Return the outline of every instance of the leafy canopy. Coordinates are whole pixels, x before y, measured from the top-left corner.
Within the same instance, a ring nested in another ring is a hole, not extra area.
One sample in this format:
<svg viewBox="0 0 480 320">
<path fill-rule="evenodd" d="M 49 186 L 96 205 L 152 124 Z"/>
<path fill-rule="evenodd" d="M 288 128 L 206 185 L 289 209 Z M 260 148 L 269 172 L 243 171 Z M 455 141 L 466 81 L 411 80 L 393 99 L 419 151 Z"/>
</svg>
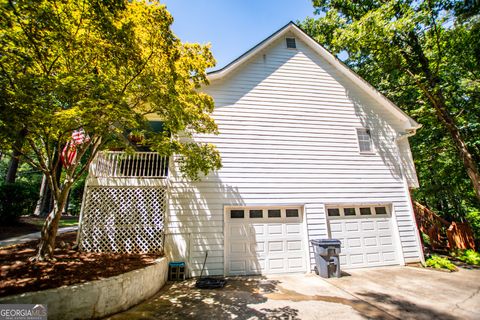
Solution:
<svg viewBox="0 0 480 320">
<path fill-rule="evenodd" d="M 149 130 L 145 115 L 156 114 L 164 122 L 164 133 L 149 133 L 147 142 L 167 156 L 176 153 L 183 155 L 180 169 L 191 178 L 197 178 L 200 171 L 206 173 L 220 167 L 220 157 L 213 146 L 185 140 L 193 133 L 217 133 L 217 128 L 210 114 L 214 108 L 213 98 L 197 91 L 200 85 L 207 84 L 206 69 L 213 66 L 215 62 L 208 46 L 181 42 L 170 30 L 173 19 L 165 7 L 156 1 L 74 0 L 50 1 L 12 1 L 0 0 L 0 108 L 0 135 L 3 148 L 11 147 L 14 139 L 23 130 L 26 142 L 22 151 L 29 162 L 43 171 L 53 173 L 59 164 L 57 160 L 62 145 L 70 139 L 73 130 L 83 128 L 92 139 L 84 153 L 89 155 L 106 146 L 125 144 L 123 137 L 125 130 Z"/>
<path fill-rule="evenodd" d="M 299 25 L 311 36 L 337 55 L 348 56 L 344 62 L 424 126 L 411 142 L 421 187 L 414 194 L 415 198 L 447 216 L 457 219 L 465 217 L 468 212 L 478 212 L 480 207 L 475 188 L 473 168 L 477 167 L 477 179 L 480 160 L 480 28 L 479 6 L 473 2 L 446 0 L 414 1 L 409 0 L 365 1 L 343 0 L 314 0 L 313 5 L 318 18 L 307 18 Z M 469 154 L 471 158 L 469 164 L 464 160 Z"/>
<path fill-rule="evenodd" d="M 206 69 L 213 66 L 215 62 L 208 46 L 181 42 L 170 30 L 173 18 L 159 1 L 134 0 L 62 0 L 58 1 L 0 0 L 0 145 L 3 150 L 15 148 L 26 162 L 44 173 L 54 198 L 54 205 L 45 222 L 40 243 L 35 260 L 53 257 L 57 229 L 70 189 L 80 179 L 99 150 L 109 147 L 130 147 L 125 135 L 128 130 L 145 133 L 145 143 L 164 155 L 178 154 L 180 169 L 187 178 L 197 179 L 201 173 L 205 174 L 221 167 L 220 155 L 214 146 L 187 139 L 194 133 L 217 133 L 217 128 L 210 114 L 214 108 L 213 98 L 196 90 L 202 85 L 207 84 Z M 91 138 L 77 148 L 77 156 L 71 165 L 62 172 L 60 157 L 63 147 L 71 138 L 73 131 L 82 128 Z M 164 130 L 159 133 L 149 129 L 147 117 L 153 114 L 162 121 Z"/>
</svg>

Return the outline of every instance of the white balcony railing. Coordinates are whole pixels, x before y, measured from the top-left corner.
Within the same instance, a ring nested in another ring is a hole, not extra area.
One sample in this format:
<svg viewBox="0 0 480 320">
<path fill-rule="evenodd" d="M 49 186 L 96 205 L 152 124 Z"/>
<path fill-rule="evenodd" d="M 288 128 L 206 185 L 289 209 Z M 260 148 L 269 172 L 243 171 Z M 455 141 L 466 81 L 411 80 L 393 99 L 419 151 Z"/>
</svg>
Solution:
<svg viewBox="0 0 480 320">
<path fill-rule="evenodd" d="M 120 151 L 105 151 L 99 153 L 93 161 L 90 168 L 90 173 L 93 177 L 126 178 L 132 177 L 139 178 L 166 178 L 168 175 L 168 157 L 162 156 L 154 152 L 138 152 L 131 154 Z"/>
</svg>

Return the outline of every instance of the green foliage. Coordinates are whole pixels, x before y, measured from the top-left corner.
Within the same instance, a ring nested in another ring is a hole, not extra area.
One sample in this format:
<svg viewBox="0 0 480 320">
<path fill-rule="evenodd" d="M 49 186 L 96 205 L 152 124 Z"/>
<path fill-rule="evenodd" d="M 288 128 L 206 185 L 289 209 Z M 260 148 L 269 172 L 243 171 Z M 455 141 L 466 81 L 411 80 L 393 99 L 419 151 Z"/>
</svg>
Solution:
<svg viewBox="0 0 480 320">
<path fill-rule="evenodd" d="M 459 260 L 471 265 L 480 265 L 480 253 L 470 249 L 466 250 L 460 250 L 452 254 L 455 257 Z"/>
<path fill-rule="evenodd" d="M 431 242 L 430 244 L 430 237 L 426 234 L 422 232 L 421 231 L 421 235 L 423 242 L 426 246 L 430 246 Z"/>
<path fill-rule="evenodd" d="M 28 183 L 22 182 L 18 182 L 14 184 L 0 184 L 0 223 L 2 224 L 9 225 L 14 224 L 21 215 L 25 215 L 32 214 L 35 208 L 36 202 L 38 195 L 38 190 Z"/>
<path fill-rule="evenodd" d="M 168 153 L 185 151 L 183 157 L 187 158 L 191 155 L 189 147 L 175 148 L 184 143 L 178 134 L 188 137 L 196 133 L 217 133 L 217 127 L 209 114 L 214 110 L 213 98 L 196 90 L 202 85 L 207 84 L 206 69 L 213 66 L 215 62 L 208 46 L 181 42 L 171 31 L 172 17 L 163 5 L 156 1 L 131 1 L 121 0 L 113 2 L 68 0 L 60 1 L 0 1 L 0 69 L 0 138 L 4 147 L 13 145 L 13 140 L 23 128 L 27 130 L 26 142 L 22 151 L 26 161 L 48 174 L 52 174 L 59 163 L 55 160 L 74 129 L 82 128 L 93 138 L 84 147 L 87 155 L 94 156 L 96 151 L 106 145 L 124 145 L 126 140 L 122 138 L 125 128 L 132 130 L 143 129 L 148 115 L 156 114 L 171 136 L 162 150 Z M 196 155 L 195 161 L 183 161 L 181 168 L 185 174 L 195 177 L 197 168 L 212 170 L 218 169 L 220 164 L 215 154 L 215 149 L 197 144 L 204 157 Z M 80 167 L 71 174 L 75 181 L 81 174 Z"/>
<path fill-rule="evenodd" d="M 457 270 L 456 266 L 447 259 L 439 256 L 437 255 L 433 255 L 427 259 L 426 262 L 427 267 L 429 267 L 439 269 L 446 269 L 451 271 L 455 271 Z"/>
<path fill-rule="evenodd" d="M 50 217 L 53 222 L 45 225 L 48 231 L 40 244 L 38 258 L 52 254 L 54 243 L 53 227 L 59 219 L 71 187 L 80 179 L 99 150 L 111 146 L 129 148 L 128 141 L 124 136 L 125 130 L 140 131 L 145 129 L 147 121 L 154 119 L 163 122 L 166 134 L 150 132 L 151 142 L 163 141 L 162 145 L 154 143 L 155 149 L 166 155 L 180 153 L 180 169 L 187 177 L 195 179 L 200 172 L 204 173 L 221 168 L 218 152 L 212 146 L 188 140 L 196 133 L 217 134 L 217 126 L 210 115 L 214 107 L 213 98 L 197 90 L 203 85 L 208 85 L 206 69 L 215 66 L 215 61 L 208 45 L 182 43 L 169 29 L 174 19 L 159 1 L 133 0 L 100 1 L 96 0 L 31 1 L 27 0 L 11 1 L 0 0 L 0 150 L 10 150 L 23 141 L 21 152 L 23 160 L 46 176 L 54 197 L 54 209 Z M 63 148 L 70 139 L 73 131 L 82 127 L 91 139 L 77 147 L 77 155 L 72 164 L 61 173 L 59 159 Z"/>
<path fill-rule="evenodd" d="M 476 210 L 471 210 L 466 214 L 466 218 L 472 228 L 472 230 L 474 234 L 475 239 L 480 240 L 480 211 Z"/>
<path fill-rule="evenodd" d="M 421 188 L 413 192 L 413 197 L 450 220 L 462 220 L 472 211 L 480 211 L 480 204 L 458 147 L 458 142 L 463 139 L 477 169 L 480 162 L 480 92 L 479 82 L 480 74 L 480 20 L 478 4 L 473 11 L 467 2 L 451 0 L 416 1 L 406 0 L 372 1 L 334 0 L 314 0 L 313 4 L 317 14 L 326 13 L 318 18 L 307 18 L 299 25 L 311 36 L 336 54 L 348 53 L 345 63 L 416 120 L 424 126 L 410 141 Z M 451 126 L 459 132 L 459 136 L 454 137 L 443 116 L 439 116 L 441 108 L 452 121 Z M 474 226 L 477 237 L 480 229 Z"/>
</svg>

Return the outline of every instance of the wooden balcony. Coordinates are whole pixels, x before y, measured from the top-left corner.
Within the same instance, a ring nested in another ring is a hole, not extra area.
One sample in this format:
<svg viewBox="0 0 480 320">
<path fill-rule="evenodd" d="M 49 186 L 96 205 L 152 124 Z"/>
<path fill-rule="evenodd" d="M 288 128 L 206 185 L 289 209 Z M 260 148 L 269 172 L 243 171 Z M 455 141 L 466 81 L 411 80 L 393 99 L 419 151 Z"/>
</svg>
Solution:
<svg viewBox="0 0 480 320">
<path fill-rule="evenodd" d="M 90 166 L 90 178 L 125 178 L 148 179 L 166 179 L 168 176 L 168 166 L 169 158 L 154 152 L 138 152 L 131 154 L 121 151 L 103 151 L 98 154 Z"/>
</svg>

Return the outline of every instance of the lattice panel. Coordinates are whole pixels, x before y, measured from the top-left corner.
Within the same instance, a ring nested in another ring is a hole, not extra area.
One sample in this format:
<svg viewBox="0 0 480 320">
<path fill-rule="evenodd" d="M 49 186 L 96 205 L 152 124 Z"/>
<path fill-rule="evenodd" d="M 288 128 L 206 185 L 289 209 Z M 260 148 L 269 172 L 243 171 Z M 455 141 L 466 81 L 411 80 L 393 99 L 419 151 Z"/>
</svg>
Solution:
<svg viewBox="0 0 480 320">
<path fill-rule="evenodd" d="M 81 224 L 80 243 L 81 250 L 91 252 L 145 253 L 150 252 L 163 252 L 164 221 L 166 204 L 166 189 L 162 187 L 87 187 L 87 191 Z"/>
</svg>

